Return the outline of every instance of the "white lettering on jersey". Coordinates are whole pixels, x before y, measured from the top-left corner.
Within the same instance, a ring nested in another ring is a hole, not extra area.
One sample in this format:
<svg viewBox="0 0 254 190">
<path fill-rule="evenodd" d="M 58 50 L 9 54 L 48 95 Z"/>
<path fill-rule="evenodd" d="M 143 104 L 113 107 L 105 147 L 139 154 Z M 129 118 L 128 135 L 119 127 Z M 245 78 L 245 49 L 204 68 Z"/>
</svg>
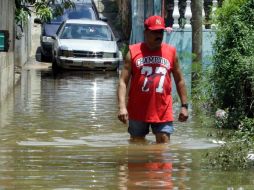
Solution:
<svg viewBox="0 0 254 190">
<path fill-rule="evenodd" d="M 170 68 L 170 64 L 169 60 L 166 59 L 162 57 L 158 56 L 146 56 L 148 57 L 143 57 L 136 60 L 136 65 L 137 67 L 141 67 L 148 64 L 158 64 L 163 65 L 168 69 Z"/>
</svg>

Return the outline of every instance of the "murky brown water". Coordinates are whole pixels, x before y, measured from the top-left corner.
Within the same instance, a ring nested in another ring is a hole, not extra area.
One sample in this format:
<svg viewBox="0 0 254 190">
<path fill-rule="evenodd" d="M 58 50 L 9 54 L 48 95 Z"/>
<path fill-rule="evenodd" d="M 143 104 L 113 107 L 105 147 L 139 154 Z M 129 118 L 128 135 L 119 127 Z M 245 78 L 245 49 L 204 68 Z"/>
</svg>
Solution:
<svg viewBox="0 0 254 190">
<path fill-rule="evenodd" d="M 1 106 L 0 123 L 0 189 L 31 190 L 83 190 L 87 189 L 124 190 L 160 189 L 171 190 L 176 189 L 183 190 L 188 189 L 199 190 L 249 190 L 254 189 L 254 174 L 250 171 L 235 171 L 225 172 L 207 170 L 200 166 L 204 150 L 215 146 L 207 136 L 207 129 L 202 128 L 196 119 L 192 118 L 186 123 L 176 123 L 176 131 L 168 145 L 156 145 L 153 135 L 149 135 L 146 144 L 133 144 L 129 142 L 129 136 L 124 125 L 117 120 L 116 90 L 118 81 L 118 74 L 113 72 L 65 72 L 54 76 L 47 66 L 42 67 L 35 64 L 24 70 L 22 74 L 21 84 L 15 89 L 15 93 L 8 98 Z"/>
</svg>

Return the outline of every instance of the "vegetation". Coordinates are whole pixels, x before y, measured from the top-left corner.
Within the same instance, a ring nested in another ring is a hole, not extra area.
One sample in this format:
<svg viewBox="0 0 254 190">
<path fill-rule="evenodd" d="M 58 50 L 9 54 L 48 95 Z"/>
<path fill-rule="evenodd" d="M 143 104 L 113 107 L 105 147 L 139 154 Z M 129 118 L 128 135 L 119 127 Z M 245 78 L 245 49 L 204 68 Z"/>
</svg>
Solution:
<svg viewBox="0 0 254 190">
<path fill-rule="evenodd" d="M 214 63 L 213 74 L 211 75 L 214 85 L 213 103 L 219 108 L 228 110 L 228 120 L 225 122 L 223 127 L 228 128 L 233 128 L 237 129 L 242 120 L 246 117 L 253 118 L 254 114 L 254 42 L 254 11 L 253 13 L 254 4 L 254 0 L 226 0 L 223 5 L 218 11 L 218 26 L 217 37 L 214 48 L 215 48 Z"/>
<path fill-rule="evenodd" d="M 66 8 L 75 8 L 75 6 L 72 0 L 39 0 L 41 1 L 33 0 L 15 0 L 16 9 L 15 12 L 15 19 L 17 23 L 25 23 L 27 20 L 29 15 L 30 17 L 33 10 L 39 18 L 40 17 L 43 21 L 49 20 L 54 16 L 63 14 L 63 10 Z M 49 5 L 52 5 L 50 4 L 54 4 L 56 5 L 56 9 L 53 10 Z"/>
<path fill-rule="evenodd" d="M 221 117 L 217 117 L 216 124 L 219 128 L 235 129 L 235 131 L 231 137 L 225 140 L 228 142 L 215 151 L 207 154 L 210 166 L 222 168 L 226 169 L 231 168 L 244 168 L 249 166 L 247 156 L 249 152 L 253 151 L 254 139 L 254 11 L 254 0 L 225 0 L 222 7 L 217 10 L 217 36 L 214 47 L 215 52 L 214 57 L 214 62 L 213 67 L 208 75 L 209 77 L 204 84 L 208 84 L 206 90 L 206 102 L 213 111 L 219 108 L 224 110 L 225 114 Z"/>
<path fill-rule="evenodd" d="M 249 118 L 247 118 L 242 121 L 240 130 L 234 131 L 226 131 L 222 132 L 220 129 L 218 132 L 217 137 L 219 136 L 226 142 L 217 149 L 213 150 L 209 150 L 209 151 L 206 155 L 207 160 L 205 161 L 205 165 L 211 168 L 214 168 L 226 170 L 230 170 L 241 169 L 246 168 L 246 169 L 254 166 L 254 162 L 248 158 L 249 153 L 253 153 L 254 132 L 253 129 L 254 131 L 253 125 L 254 127 L 253 119 Z"/>
</svg>

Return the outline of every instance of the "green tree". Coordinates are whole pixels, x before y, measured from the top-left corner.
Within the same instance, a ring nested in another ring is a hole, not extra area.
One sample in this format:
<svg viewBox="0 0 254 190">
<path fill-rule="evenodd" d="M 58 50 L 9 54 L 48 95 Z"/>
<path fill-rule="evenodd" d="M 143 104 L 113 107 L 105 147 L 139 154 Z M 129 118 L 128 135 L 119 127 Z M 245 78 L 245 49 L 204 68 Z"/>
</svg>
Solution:
<svg viewBox="0 0 254 190">
<path fill-rule="evenodd" d="M 27 21 L 28 16 L 31 16 L 32 11 L 33 12 L 40 18 L 44 21 L 49 20 L 54 16 L 60 15 L 63 14 L 63 10 L 67 8 L 75 8 L 75 6 L 72 0 L 15 0 L 16 9 L 15 12 L 15 19 L 17 23 L 23 23 Z M 56 5 L 56 9 L 53 10 L 53 9 L 49 6 L 53 4 Z"/>
<path fill-rule="evenodd" d="M 246 117 L 253 119 L 254 115 L 254 10 L 254 0 L 225 0 L 222 7 L 218 9 L 217 20 L 218 22 L 217 37 L 214 48 L 215 52 L 214 57 L 214 66 L 211 80 L 214 84 L 214 91 L 213 95 L 214 105 L 225 110 L 228 110 L 228 121 L 221 127 L 232 128 L 238 128 L 241 121 Z"/>
</svg>

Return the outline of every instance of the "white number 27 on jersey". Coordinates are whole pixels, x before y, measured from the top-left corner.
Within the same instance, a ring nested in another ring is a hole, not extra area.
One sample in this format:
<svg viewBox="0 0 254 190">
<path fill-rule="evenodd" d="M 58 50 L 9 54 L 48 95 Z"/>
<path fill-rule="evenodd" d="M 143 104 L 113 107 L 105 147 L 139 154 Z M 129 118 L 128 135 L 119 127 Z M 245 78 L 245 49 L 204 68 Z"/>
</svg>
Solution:
<svg viewBox="0 0 254 190">
<path fill-rule="evenodd" d="M 167 69 L 163 67 L 156 67 L 155 72 L 155 74 L 161 74 L 160 77 L 159 83 L 157 89 L 156 87 L 156 92 L 161 93 L 163 92 L 163 88 L 166 72 L 167 74 Z M 148 78 L 148 77 L 152 75 L 153 73 L 152 74 L 153 70 L 152 67 L 148 66 L 143 66 L 141 70 L 141 74 L 145 75 L 146 76 L 142 87 L 142 91 L 147 92 L 149 91 L 149 88 L 147 88 Z"/>
</svg>

